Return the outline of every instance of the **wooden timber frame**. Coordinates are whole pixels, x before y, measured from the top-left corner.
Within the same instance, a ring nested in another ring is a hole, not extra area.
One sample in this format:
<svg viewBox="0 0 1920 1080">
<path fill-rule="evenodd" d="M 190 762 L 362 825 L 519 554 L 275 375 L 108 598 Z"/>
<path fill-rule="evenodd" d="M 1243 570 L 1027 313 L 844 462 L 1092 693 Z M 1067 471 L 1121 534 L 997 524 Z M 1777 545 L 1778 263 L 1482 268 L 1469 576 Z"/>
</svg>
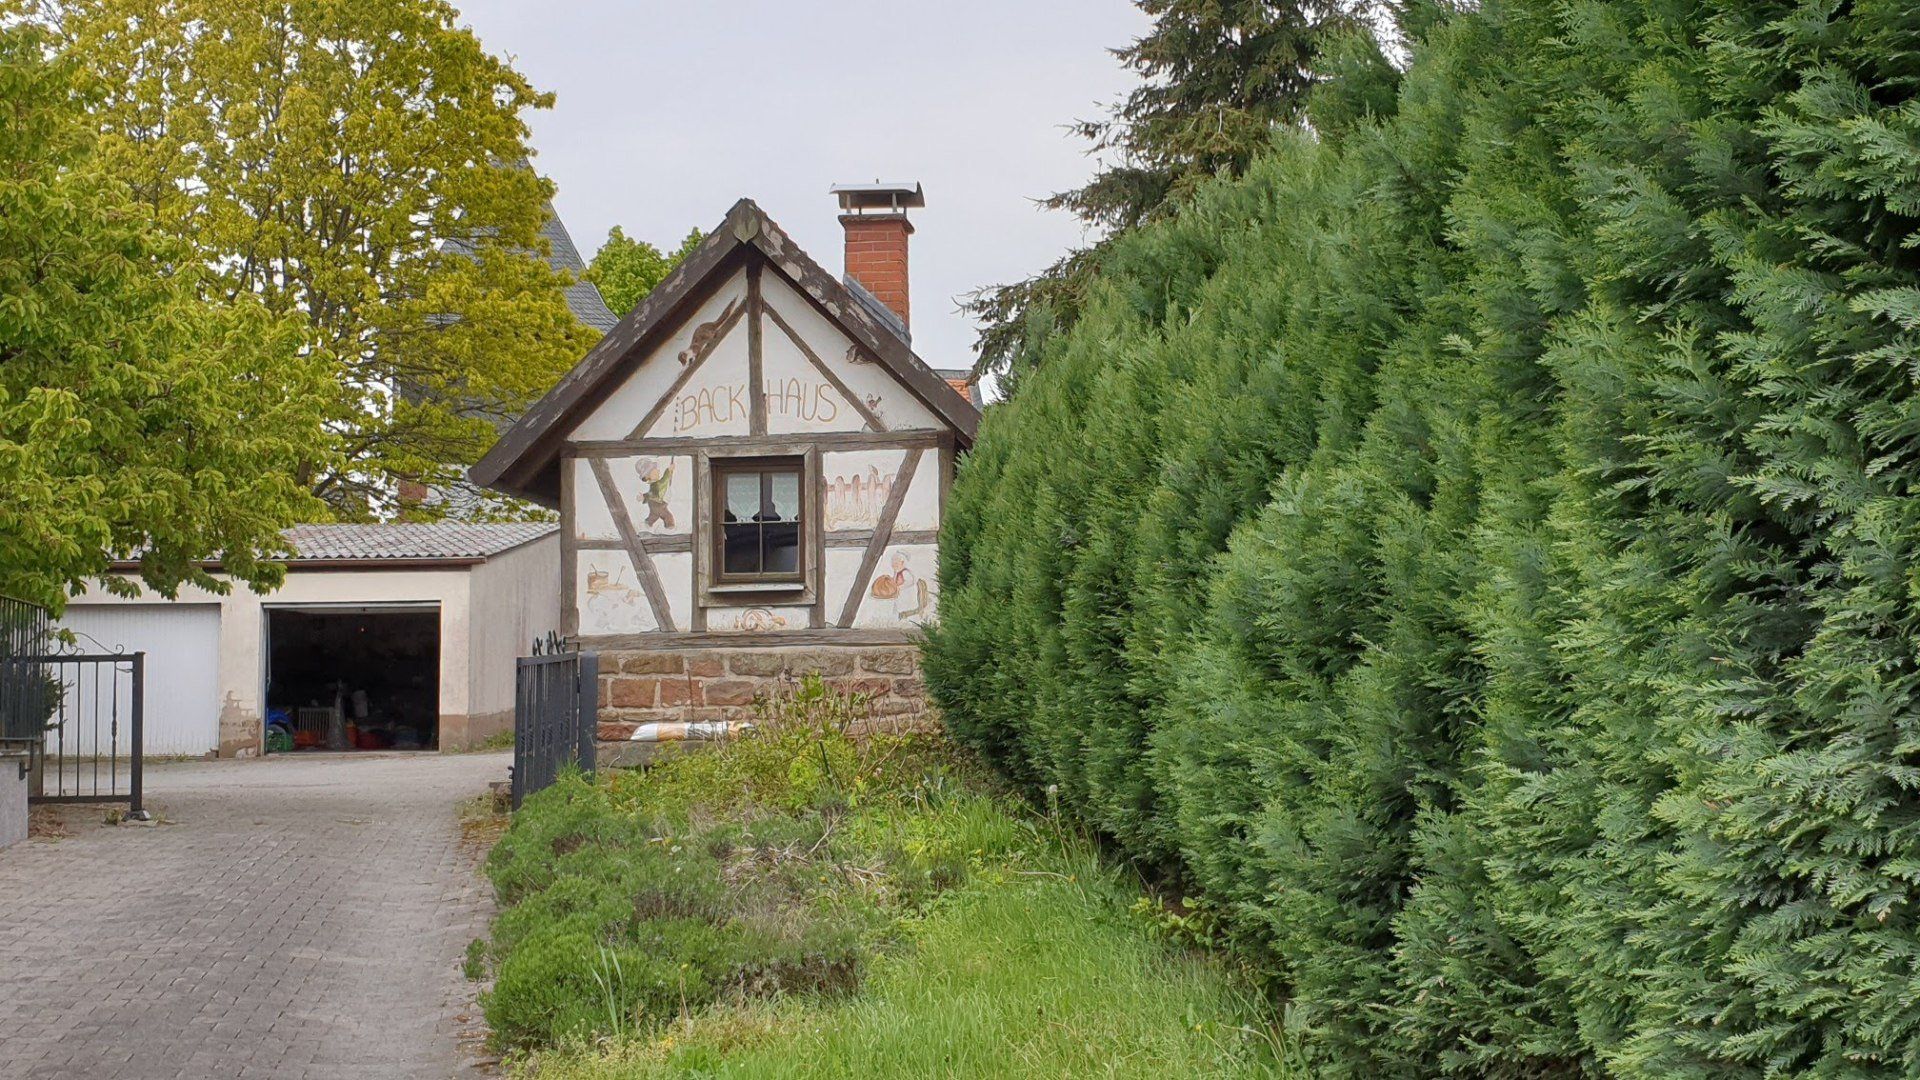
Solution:
<svg viewBox="0 0 1920 1080">
<path fill-rule="evenodd" d="M 910 487 L 930 453 L 937 463 L 937 514 L 943 520 L 957 456 L 970 445 L 979 421 L 979 410 L 913 353 L 899 331 L 877 316 L 847 287 L 820 268 L 748 199 L 739 201 L 716 230 L 504 436 L 470 473 L 474 482 L 559 509 L 563 518 L 561 575 L 566 634 L 601 650 L 822 645 L 889 646 L 913 643 L 920 630 L 855 627 L 864 589 L 891 545 L 934 545 L 937 531 L 896 528 Z M 901 460 L 873 528 L 826 530 L 824 514 L 805 534 L 802 583 L 715 584 L 712 471 L 716 462 L 740 457 L 793 458 L 804 463 L 805 504 L 818 514 L 824 506 L 823 454 L 851 450 L 900 450 Z M 945 426 L 891 429 L 762 293 L 766 274 L 774 274 L 847 337 L 861 360 L 877 364 Z M 748 433 L 699 437 L 647 437 L 670 404 L 732 333 L 746 335 Z M 617 389 L 640 361 L 674 338 L 721 287 L 745 279 L 745 303 L 730 303 L 701 327 L 669 388 L 617 439 L 573 439 L 570 433 Z M 769 433 L 763 350 L 768 333 L 782 336 L 855 412 L 863 431 Z M 613 481 L 612 461 L 646 455 L 693 459 L 691 533 L 643 534 Z M 580 637 L 577 583 L 581 552 L 622 551 L 631 562 L 655 631 Z M 804 625 L 768 632 L 708 631 L 709 610 L 763 606 L 805 612 Z M 575 525 L 576 483 L 591 484 L 613 520 L 614 539 L 582 539 Z M 828 551 L 859 551 L 858 570 L 844 589 L 828 587 Z M 691 557 L 690 590 L 663 579 L 655 561 L 662 556 Z"/>
<path fill-rule="evenodd" d="M 957 449 L 954 432 L 910 428 L 876 439 L 834 433 L 720 437 L 705 439 L 666 438 L 594 441 L 575 444 L 566 451 L 562 470 L 563 518 L 573 521 L 575 461 L 586 461 L 620 535 L 614 540 L 579 540 L 570 527 L 562 531 L 562 587 L 573 597 L 578 552 L 600 550 L 625 552 L 632 560 L 660 632 L 656 634 L 595 636 L 585 640 L 600 649 L 645 640 L 687 646 L 686 629 L 697 639 L 706 632 L 705 615 L 709 608 L 771 604 L 809 608 L 808 634 L 796 629 L 772 634 L 726 633 L 706 640 L 737 646 L 764 638 L 788 644 L 826 643 L 852 628 L 864 587 L 889 545 L 934 545 L 937 530 L 895 530 L 908 485 L 928 452 L 939 455 L 937 506 L 944 519 Z M 712 515 L 707 506 L 714 460 L 737 457 L 796 457 L 805 462 L 809 506 L 822 506 L 821 453 L 845 449 L 898 449 L 906 451 L 876 525 L 868 530 L 809 529 L 803 586 L 715 586 L 710 564 L 713 550 Z M 654 536 L 639 534 L 613 487 L 606 459 L 647 454 L 689 454 L 695 461 L 693 532 L 689 535 Z M 676 626 L 671 603 L 654 567 L 653 555 L 690 552 L 694 559 L 690 627 Z M 848 591 L 831 597 L 825 588 L 826 550 L 861 550 L 859 569 Z M 901 643 L 915 640 L 915 633 L 868 630 L 846 637 L 847 644 Z M 577 609 L 568 601 L 566 633 L 578 636 Z"/>
<path fill-rule="evenodd" d="M 780 274 L 812 307 L 846 332 L 864 358 L 885 368 L 917 399 L 953 428 L 960 451 L 970 447 L 979 423 L 980 411 L 914 353 L 904 339 L 802 250 L 748 198 L 731 207 L 725 220 L 651 293 L 618 323 L 550 392 L 532 406 L 469 473 L 474 483 L 557 509 L 561 498 L 560 461 L 572 424 L 593 411 L 616 388 L 632 362 L 670 337 L 733 271 L 746 267 L 756 296 L 758 274 L 770 269 Z M 765 332 L 751 331 L 750 344 Z M 818 356 L 808 358 L 818 368 Z"/>
</svg>

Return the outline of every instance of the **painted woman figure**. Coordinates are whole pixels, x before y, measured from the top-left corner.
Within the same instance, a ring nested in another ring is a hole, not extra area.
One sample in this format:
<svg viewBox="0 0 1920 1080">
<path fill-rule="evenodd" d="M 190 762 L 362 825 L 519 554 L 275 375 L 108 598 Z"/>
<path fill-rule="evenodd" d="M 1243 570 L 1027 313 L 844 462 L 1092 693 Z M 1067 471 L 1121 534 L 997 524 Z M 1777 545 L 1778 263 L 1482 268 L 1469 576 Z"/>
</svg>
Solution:
<svg viewBox="0 0 1920 1080">
<path fill-rule="evenodd" d="M 675 521 L 668 503 L 668 495 L 673 474 L 673 465 L 670 461 L 663 467 L 656 459 L 643 458 L 635 463 L 635 469 L 645 487 L 641 497 L 647 509 L 647 514 L 643 527 L 651 527 L 658 524 L 665 530 L 672 531 L 675 527 Z"/>
<path fill-rule="evenodd" d="M 924 614 L 928 606 L 930 589 L 911 569 L 903 552 L 893 552 L 890 561 L 892 572 L 877 577 L 872 584 L 871 593 L 875 598 L 893 601 L 897 618 L 902 621 Z"/>
</svg>

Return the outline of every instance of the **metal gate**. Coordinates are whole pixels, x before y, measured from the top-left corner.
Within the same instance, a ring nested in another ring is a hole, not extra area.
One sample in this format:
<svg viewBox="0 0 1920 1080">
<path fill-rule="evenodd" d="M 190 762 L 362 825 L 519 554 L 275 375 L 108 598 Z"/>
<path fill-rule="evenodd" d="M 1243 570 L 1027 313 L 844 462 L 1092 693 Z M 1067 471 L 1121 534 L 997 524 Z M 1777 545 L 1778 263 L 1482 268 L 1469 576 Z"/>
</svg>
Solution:
<svg viewBox="0 0 1920 1080">
<path fill-rule="evenodd" d="M 534 643 L 534 655 L 517 660 L 514 761 L 511 779 L 512 806 L 517 810 L 524 798 L 550 785 L 563 767 L 571 763 L 586 771 L 594 770 L 598 696 L 598 655 L 579 652 L 552 634 Z"/>
<path fill-rule="evenodd" d="M 0 599 L 0 722 L 0 742 L 29 750 L 29 802 L 127 802 L 132 817 L 143 820 L 143 752 L 145 653 L 62 652 L 41 609 L 19 601 Z"/>
</svg>

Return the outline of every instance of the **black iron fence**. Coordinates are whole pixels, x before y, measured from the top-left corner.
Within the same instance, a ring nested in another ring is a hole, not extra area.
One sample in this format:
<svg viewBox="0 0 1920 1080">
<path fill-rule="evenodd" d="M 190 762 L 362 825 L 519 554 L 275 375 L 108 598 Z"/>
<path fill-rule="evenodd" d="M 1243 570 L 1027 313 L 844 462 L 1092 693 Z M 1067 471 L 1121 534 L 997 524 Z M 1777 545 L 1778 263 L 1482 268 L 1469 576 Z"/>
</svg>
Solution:
<svg viewBox="0 0 1920 1080">
<path fill-rule="evenodd" d="M 145 653 L 73 652 L 55 636 L 44 608 L 0 597 L 0 743 L 29 751 L 29 799 L 33 802 L 127 802 L 133 818 L 146 818 L 143 802 Z"/>
<path fill-rule="evenodd" d="M 598 697 L 598 655 L 582 653 L 552 635 L 534 643 L 534 655 L 517 659 L 514 761 L 511 780 L 512 805 L 516 810 L 526 797 L 550 785 L 569 763 L 589 772 L 594 768 Z"/>
<path fill-rule="evenodd" d="M 37 742 L 43 731 L 43 721 L 48 713 L 46 688 L 39 679 L 0 674 L 0 738 L 11 744 Z M 0 662 L 10 662 L 16 658 L 41 655 L 52 652 L 51 621 L 44 607 L 0 595 Z"/>
</svg>

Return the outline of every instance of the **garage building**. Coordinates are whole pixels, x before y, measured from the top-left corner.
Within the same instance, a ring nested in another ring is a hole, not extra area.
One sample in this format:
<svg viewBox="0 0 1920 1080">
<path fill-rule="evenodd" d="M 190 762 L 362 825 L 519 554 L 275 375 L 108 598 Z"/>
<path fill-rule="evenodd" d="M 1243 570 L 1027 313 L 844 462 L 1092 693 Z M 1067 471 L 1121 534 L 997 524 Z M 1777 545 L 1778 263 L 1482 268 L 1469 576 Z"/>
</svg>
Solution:
<svg viewBox="0 0 1920 1080">
<path fill-rule="evenodd" d="M 97 588 L 72 599 L 59 625 L 76 632 L 83 651 L 146 651 L 145 751 L 150 756 L 250 756 L 268 751 L 269 720 L 282 729 L 273 746 L 303 750 L 463 750 L 512 727 L 515 660 L 560 623 L 559 542 L 556 526 L 548 523 L 304 525 L 285 534 L 295 549 L 283 588 L 263 597 L 240 585 L 225 597 L 187 586 L 174 601 L 152 595 L 122 599 Z"/>
</svg>

